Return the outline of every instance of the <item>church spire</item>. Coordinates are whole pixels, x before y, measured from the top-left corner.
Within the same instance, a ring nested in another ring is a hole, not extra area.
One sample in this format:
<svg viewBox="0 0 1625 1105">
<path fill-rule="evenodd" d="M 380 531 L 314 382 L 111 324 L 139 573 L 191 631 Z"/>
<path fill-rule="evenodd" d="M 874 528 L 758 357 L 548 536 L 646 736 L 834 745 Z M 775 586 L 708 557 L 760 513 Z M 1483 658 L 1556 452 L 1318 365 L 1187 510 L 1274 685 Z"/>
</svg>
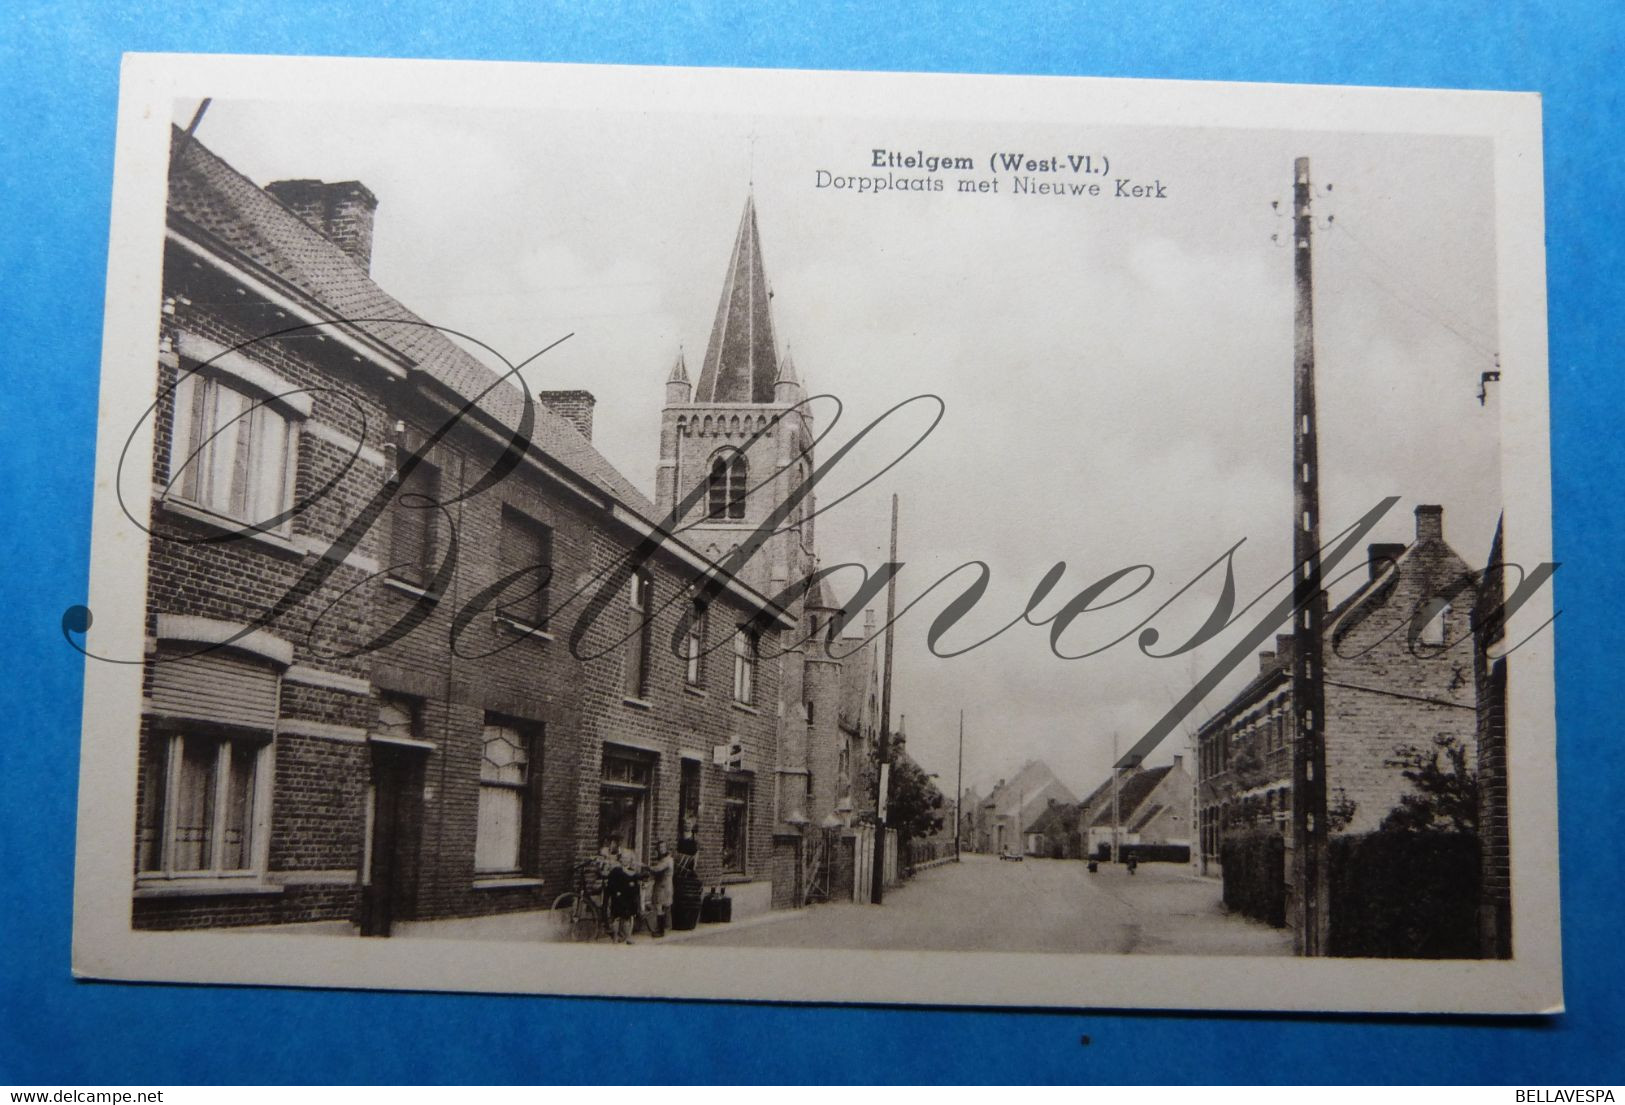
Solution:
<svg viewBox="0 0 1625 1105">
<path fill-rule="evenodd" d="M 779 368 L 769 291 L 763 267 L 754 197 L 747 196 L 695 394 L 695 402 L 773 402 Z"/>
<path fill-rule="evenodd" d="M 775 403 L 790 405 L 800 402 L 803 396 L 802 387 L 793 362 L 791 354 L 787 347 L 781 363 L 779 373 L 774 386 Z"/>
<path fill-rule="evenodd" d="M 685 358 L 680 350 L 666 383 L 667 405 L 682 405 L 691 402 L 691 382 L 686 367 Z"/>
</svg>

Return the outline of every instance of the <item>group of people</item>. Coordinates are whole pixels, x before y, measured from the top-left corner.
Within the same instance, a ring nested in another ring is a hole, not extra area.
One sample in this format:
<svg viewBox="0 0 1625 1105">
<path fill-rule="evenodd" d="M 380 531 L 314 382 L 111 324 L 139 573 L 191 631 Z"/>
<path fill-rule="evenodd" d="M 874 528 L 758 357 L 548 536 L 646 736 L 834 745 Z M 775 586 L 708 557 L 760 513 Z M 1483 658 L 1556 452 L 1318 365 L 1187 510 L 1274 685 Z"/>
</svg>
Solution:
<svg viewBox="0 0 1625 1105">
<path fill-rule="evenodd" d="M 691 831 L 680 841 L 676 857 L 663 839 L 655 842 L 654 857 L 646 866 L 636 851 L 617 833 L 611 833 L 597 857 L 612 942 L 631 944 L 636 918 L 642 914 L 651 937 L 662 938 L 671 926 L 675 885 L 682 881 L 686 892 L 688 882 L 699 883 L 695 868 L 696 843 Z"/>
</svg>

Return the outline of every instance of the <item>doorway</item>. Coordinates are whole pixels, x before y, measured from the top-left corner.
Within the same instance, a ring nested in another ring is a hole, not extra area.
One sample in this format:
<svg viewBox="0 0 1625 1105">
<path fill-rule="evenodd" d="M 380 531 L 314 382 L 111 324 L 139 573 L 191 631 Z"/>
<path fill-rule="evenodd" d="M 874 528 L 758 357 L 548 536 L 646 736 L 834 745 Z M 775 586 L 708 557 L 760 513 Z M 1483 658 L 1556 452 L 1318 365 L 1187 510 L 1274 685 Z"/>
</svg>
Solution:
<svg viewBox="0 0 1625 1105">
<path fill-rule="evenodd" d="M 421 830 L 425 754 L 421 750 L 384 743 L 371 743 L 371 776 L 368 790 L 366 839 L 359 925 L 362 936 L 389 936 L 394 921 L 412 918 L 416 899 L 417 861 Z"/>
</svg>

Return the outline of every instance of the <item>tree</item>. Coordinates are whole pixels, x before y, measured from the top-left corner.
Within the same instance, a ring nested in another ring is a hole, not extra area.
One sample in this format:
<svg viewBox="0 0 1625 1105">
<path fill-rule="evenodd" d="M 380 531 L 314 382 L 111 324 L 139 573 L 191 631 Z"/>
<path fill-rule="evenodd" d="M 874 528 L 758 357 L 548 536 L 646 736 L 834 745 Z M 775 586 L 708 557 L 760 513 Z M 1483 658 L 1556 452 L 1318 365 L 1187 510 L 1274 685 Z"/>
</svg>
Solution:
<svg viewBox="0 0 1625 1105">
<path fill-rule="evenodd" d="M 888 787 L 887 825 L 897 831 L 900 842 L 928 837 L 940 830 L 943 822 L 944 797 L 926 773 L 905 753 L 894 759 L 891 765 Z"/>
<path fill-rule="evenodd" d="M 1387 766 L 1400 769 L 1416 789 L 1415 793 L 1405 795 L 1379 826 L 1384 830 L 1478 832 L 1478 785 L 1476 775 L 1467 762 L 1467 747 L 1459 739 L 1440 734 L 1434 737 L 1431 747 L 1396 746 L 1394 756 L 1384 762 Z"/>
</svg>

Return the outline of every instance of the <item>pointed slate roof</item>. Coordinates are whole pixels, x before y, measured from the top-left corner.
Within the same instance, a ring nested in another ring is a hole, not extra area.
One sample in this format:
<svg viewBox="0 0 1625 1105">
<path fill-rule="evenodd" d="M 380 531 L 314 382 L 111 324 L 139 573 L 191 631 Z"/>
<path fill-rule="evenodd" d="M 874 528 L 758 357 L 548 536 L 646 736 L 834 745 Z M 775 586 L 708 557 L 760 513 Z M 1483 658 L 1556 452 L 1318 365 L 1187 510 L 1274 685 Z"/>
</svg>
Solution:
<svg viewBox="0 0 1625 1105">
<path fill-rule="evenodd" d="M 771 403 L 774 398 L 774 384 L 780 375 L 770 302 L 771 297 L 764 271 L 753 195 L 747 198 L 727 270 L 716 315 L 693 401 Z"/>
<path fill-rule="evenodd" d="M 667 382 L 689 384 L 690 380 L 686 367 L 686 362 L 682 353 L 680 352 L 668 377 Z"/>
</svg>

